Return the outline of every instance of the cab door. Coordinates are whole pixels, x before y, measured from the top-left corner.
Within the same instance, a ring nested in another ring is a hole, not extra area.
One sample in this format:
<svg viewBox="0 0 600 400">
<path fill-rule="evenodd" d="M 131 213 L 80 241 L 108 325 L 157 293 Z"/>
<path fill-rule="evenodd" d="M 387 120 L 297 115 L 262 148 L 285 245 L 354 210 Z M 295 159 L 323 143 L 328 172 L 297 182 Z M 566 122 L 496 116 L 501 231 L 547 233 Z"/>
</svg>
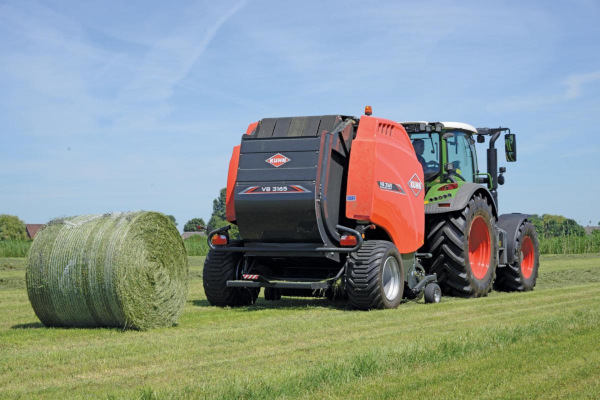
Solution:
<svg viewBox="0 0 600 400">
<path fill-rule="evenodd" d="M 447 146 L 447 157 L 448 163 L 454 164 L 455 172 L 467 182 L 474 182 L 477 165 L 476 155 L 472 144 L 471 143 L 469 135 L 459 131 L 455 131 L 452 136 L 447 138 L 446 142 Z"/>
</svg>

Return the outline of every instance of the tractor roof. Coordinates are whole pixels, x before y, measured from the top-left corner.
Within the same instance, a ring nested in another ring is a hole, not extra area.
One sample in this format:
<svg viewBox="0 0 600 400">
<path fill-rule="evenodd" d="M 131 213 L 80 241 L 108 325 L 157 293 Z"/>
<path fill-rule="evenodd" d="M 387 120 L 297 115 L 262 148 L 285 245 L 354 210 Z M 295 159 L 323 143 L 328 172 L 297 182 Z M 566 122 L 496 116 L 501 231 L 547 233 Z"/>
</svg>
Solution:
<svg viewBox="0 0 600 400">
<path fill-rule="evenodd" d="M 412 121 L 408 122 L 400 122 L 406 129 L 408 125 L 412 127 L 411 132 L 425 131 L 425 126 L 429 125 L 433 125 L 440 124 L 443 129 L 452 130 L 461 130 L 473 134 L 477 134 L 477 130 L 471 125 L 465 123 L 457 122 L 438 122 L 416 121 Z M 418 129 L 414 129 L 418 126 Z"/>
</svg>

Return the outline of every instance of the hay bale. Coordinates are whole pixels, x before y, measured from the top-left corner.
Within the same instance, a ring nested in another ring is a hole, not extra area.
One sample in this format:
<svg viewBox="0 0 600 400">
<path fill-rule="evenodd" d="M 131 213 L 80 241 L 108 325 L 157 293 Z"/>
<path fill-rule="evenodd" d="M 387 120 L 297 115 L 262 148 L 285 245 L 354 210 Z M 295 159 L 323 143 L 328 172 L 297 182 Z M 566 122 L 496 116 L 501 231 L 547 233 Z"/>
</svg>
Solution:
<svg viewBox="0 0 600 400">
<path fill-rule="evenodd" d="M 100 215 L 87 215 L 51 221 L 35 238 L 29 253 L 26 274 L 26 282 L 29 299 L 38 318 L 47 326 L 92 327 L 118 327 L 144 330 L 156 327 L 174 325 L 181 313 L 187 297 L 188 275 L 188 259 L 182 239 L 172 222 L 162 214 L 154 212 L 132 212 Z"/>
</svg>

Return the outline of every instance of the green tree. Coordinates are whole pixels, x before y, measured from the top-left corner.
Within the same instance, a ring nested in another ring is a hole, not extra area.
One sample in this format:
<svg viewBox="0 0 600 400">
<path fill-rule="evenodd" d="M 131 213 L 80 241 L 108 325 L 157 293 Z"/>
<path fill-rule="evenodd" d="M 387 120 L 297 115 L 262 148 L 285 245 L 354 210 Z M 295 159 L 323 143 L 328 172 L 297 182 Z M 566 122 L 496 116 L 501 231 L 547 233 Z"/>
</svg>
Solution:
<svg viewBox="0 0 600 400">
<path fill-rule="evenodd" d="M 198 232 L 204 230 L 199 228 L 200 227 L 206 228 L 206 224 L 203 218 L 194 218 L 185 223 L 184 228 L 183 227 L 184 232 Z"/>
<path fill-rule="evenodd" d="M 166 215 L 173 223 L 176 227 L 178 224 L 175 217 L 172 215 Z"/>
<path fill-rule="evenodd" d="M 22 221 L 16 216 L 9 215 L 5 214 L 0 214 L 0 240 L 27 240 L 26 226 L 23 221 Z"/>
<path fill-rule="evenodd" d="M 222 188 L 219 195 L 213 202 L 213 212 L 209 221 L 207 225 L 207 232 L 220 228 L 224 226 L 230 225 L 226 218 L 226 188 Z M 229 231 L 229 237 L 235 239 L 239 238 L 239 231 L 237 225 L 231 225 L 231 229 Z"/>
<path fill-rule="evenodd" d="M 543 214 L 541 216 L 534 214 L 531 219 L 538 232 L 542 237 L 546 238 L 568 236 L 585 236 L 585 229 L 574 220 L 558 215 Z"/>
</svg>

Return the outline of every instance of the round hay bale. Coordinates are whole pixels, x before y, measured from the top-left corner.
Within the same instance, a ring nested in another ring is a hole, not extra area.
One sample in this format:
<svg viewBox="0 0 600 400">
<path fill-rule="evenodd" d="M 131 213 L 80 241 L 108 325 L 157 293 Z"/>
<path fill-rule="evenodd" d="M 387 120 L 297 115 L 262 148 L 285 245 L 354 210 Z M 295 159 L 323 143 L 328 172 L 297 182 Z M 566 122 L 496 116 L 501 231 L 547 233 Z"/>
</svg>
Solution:
<svg viewBox="0 0 600 400">
<path fill-rule="evenodd" d="M 175 226 L 165 215 L 154 212 L 132 212 L 100 215 L 87 215 L 53 220 L 36 236 L 29 253 L 26 274 L 26 283 L 29 299 L 36 314 L 45 326 L 91 327 L 117 327 L 144 330 L 161 326 L 170 326 L 176 323 L 186 302 L 188 282 L 188 259 L 183 242 Z"/>
</svg>

